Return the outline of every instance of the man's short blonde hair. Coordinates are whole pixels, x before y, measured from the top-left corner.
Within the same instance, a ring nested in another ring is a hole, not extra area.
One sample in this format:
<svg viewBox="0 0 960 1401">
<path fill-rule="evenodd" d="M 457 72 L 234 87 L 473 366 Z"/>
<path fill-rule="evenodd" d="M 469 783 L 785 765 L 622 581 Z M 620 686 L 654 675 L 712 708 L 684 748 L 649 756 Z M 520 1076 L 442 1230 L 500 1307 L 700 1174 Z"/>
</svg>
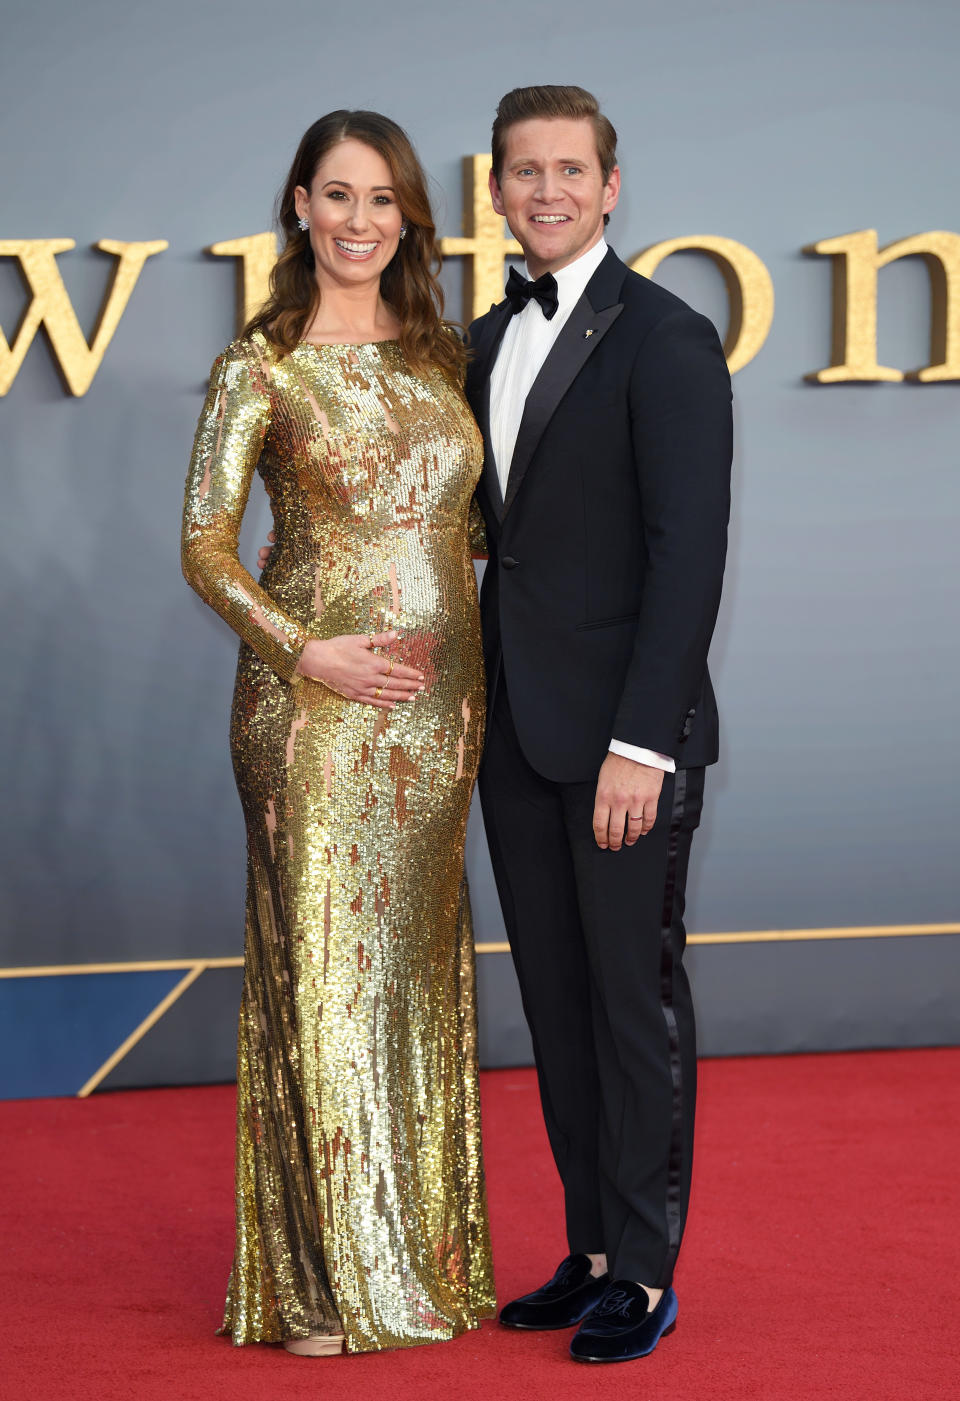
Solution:
<svg viewBox="0 0 960 1401">
<path fill-rule="evenodd" d="M 613 125 L 600 111 L 597 99 L 585 89 L 571 85 L 540 85 L 513 89 L 500 100 L 493 125 L 492 142 L 492 165 L 495 178 L 500 182 L 506 143 L 506 135 L 510 127 L 522 121 L 540 118 L 590 119 L 593 123 L 603 179 L 606 183 L 617 162 L 616 148 L 617 136 Z"/>
</svg>

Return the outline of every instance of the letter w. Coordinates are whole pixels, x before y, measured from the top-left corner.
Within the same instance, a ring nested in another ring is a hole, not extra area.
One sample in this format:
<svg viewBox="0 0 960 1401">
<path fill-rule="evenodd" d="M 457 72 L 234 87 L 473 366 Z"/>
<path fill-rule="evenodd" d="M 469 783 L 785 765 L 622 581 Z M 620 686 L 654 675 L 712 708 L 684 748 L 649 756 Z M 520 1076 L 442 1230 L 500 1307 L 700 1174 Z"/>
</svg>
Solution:
<svg viewBox="0 0 960 1401">
<path fill-rule="evenodd" d="M 119 323 L 146 259 L 168 248 L 168 241 L 130 242 L 103 239 L 94 246 L 118 259 L 91 344 L 87 344 L 59 271 L 55 254 L 75 248 L 73 239 L 40 239 L 32 240 L 0 240 L 0 256 L 17 258 L 25 279 L 33 295 L 10 348 L 0 328 L 0 396 L 7 394 L 41 323 L 45 326 L 55 357 L 70 393 L 80 397 L 87 392 Z"/>
</svg>

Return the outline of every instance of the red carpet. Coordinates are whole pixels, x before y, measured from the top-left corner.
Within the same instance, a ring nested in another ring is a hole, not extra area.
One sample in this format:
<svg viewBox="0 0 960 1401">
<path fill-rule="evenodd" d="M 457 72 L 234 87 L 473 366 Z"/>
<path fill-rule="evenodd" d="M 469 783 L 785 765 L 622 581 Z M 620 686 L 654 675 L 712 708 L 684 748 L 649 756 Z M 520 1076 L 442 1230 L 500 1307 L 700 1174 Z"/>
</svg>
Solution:
<svg viewBox="0 0 960 1401">
<path fill-rule="evenodd" d="M 215 1336 L 231 1252 L 233 1089 L 212 1088 L 105 1094 L 86 1102 L 55 1100 L 2 1103 L 3 1351 L 0 1392 L 8 1401 L 280 1401 L 520 1398 L 524 1401 L 622 1396 L 654 1401 L 820 1401 L 944 1401 L 960 1394 L 957 1256 L 960 1138 L 956 1115 L 960 1049 L 710 1062 L 703 1064 L 694 1202 L 677 1285 L 681 1308 L 677 1332 L 645 1361 L 599 1368 L 573 1364 L 565 1355 L 566 1334 L 516 1335 L 488 1323 L 479 1334 L 399 1353 L 305 1360 L 265 1346 L 236 1349 Z M 484 1076 L 485 1128 L 498 1286 L 501 1301 L 542 1281 L 565 1251 L 557 1185 L 540 1121 L 532 1072 L 500 1070 Z"/>
</svg>

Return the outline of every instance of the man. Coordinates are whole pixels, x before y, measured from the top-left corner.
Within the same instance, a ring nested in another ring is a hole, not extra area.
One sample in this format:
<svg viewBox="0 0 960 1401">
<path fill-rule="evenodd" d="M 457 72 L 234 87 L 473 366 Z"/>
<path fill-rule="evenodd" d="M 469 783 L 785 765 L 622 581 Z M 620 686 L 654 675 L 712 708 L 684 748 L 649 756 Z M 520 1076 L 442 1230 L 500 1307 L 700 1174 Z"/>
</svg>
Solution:
<svg viewBox="0 0 960 1401">
<path fill-rule="evenodd" d="M 490 196 L 524 250 L 528 280 L 511 273 L 506 299 L 471 326 L 467 392 L 486 441 L 486 464 L 478 492 L 490 550 L 481 599 L 489 693 L 487 740 L 479 787 L 491 856 L 534 1048 L 545 1121 L 564 1190 L 569 1254 L 548 1284 L 503 1307 L 501 1323 L 530 1330 L 580 1326 L 571 1343 L 572 1356 L 589 1362 L 645 1356 L 674 1325 L 678 1305 L 671 1282 L 686 1215 L 690 1181 L 696 1070 L 693 1009 L 682 961 L 684 890 L 691 839 L 700 817 L 705 766 L 717 760 L 718 718 L 706 662 L 720 597 L 726 544 L 732 431 L 729 375 L 714 327 L 673 295 L 629 270 L 604 242 L 604 226 L 620 194 L 615 132 L 590 94 L 577 87 L 530 87 L 506 94 L 494 122 Z"/>
</svg>

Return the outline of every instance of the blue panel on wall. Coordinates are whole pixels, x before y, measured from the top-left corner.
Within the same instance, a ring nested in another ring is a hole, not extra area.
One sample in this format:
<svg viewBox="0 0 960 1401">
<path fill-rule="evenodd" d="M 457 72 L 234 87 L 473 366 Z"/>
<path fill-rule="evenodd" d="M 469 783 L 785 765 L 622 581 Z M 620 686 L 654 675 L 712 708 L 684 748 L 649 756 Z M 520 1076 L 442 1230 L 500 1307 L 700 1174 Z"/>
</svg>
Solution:
<svg viewBox="0 0 960 1401">
<path fill-rule="evenodd" d="M 0 1098 L 19 1098 L 74 1094 L 179 981 L 186 970 L 167 970 L 123 973 L 87 974 L 0 979 Z"/>
</svg>

